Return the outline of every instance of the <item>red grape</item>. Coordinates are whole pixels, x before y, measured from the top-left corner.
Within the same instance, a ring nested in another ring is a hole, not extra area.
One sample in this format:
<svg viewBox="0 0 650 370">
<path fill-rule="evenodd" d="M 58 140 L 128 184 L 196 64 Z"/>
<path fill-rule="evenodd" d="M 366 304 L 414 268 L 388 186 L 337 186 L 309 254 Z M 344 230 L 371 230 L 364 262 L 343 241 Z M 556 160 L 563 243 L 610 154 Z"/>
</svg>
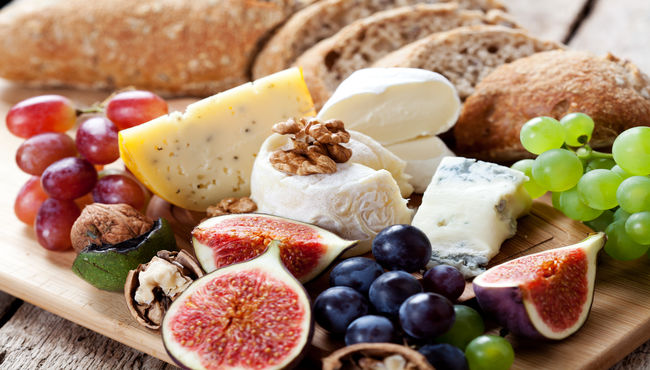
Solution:
<svg viewBox="0 0 650 370">
<path fill-rule="evenodd" d="M 62 200 L 71 200 L 82 196 L 91 191 L 97 182 L 97 173 L 93 165 L 83 158 L 73 157 L 68 157 L 53 163 L 44 171 L 41 180 L 43 189 L 50 197 Z"/>
<path fill-rule="evenodd" d="M 49 197 L 43 190 L 40 183 L 40 177 L 36 176 L 32 176 L 21 188 L 15 200 L 14 207 L 14 211 L 18 219 L 28 225 L 33 226 L 36 215 L 41 205 Z"/>
<path fill-rule="evenodd" d="M 34 175 L 41 175 L 46 168 L 51 164 L 61 159 L 68 157 L 74 157 L 77 153 L 73 139 L 64 133 L 53 133 L 49 132 L 33 136 L 24 141 L 18 149 L 16 153 L 16 162 L 21 169 L 25 172 Z"/>
<path fill-rule="evenodd" d="M 60 200 L 48 198 L 41 206 L 36 217 L 35 226 L 36 233 L 39 244 L 48 250 L 61 251 L 71 248 L 70 232 L 74 223 L 81 213 L 78 207 L 73 201 L 67 200 Z"/>
<path fill-rule="evenodd" d="M 6 118 L 7 127 L 11 133 L 19 137 L 28 138 L 37 134 L 47 132 L 65 132 L 74 126 L 76 119 L 76 110 L 72 102 L 68 99 L 62 96 L 56 95 L 43 95 L 30 98 L 22 101 L 13 106 L 10 110 Z"/>
<path fill-rule="evenodd" d="M 111 98 L 106 106 L 106 116 L 121 130 L 141 124 L 168 113 L 168 107 L 166 102 L 156 94 L 146 91 L 134 90 L 136 91 L 128 91 L 120 93 Z"/>
<path fill-rule="evenodd" d="M 121 175 L 108 175 L 101 178 L 93 190 L 93 198 L 95 202 L 110 204 L 125 203 L 130 205 L 136 209 L 142 209 L 145 204 L 146 196 L 141 186 L 134 180 L 127 176 Z"/>
<path fill-rule="evenodd" d="M 77 149 L 88 161 L 94 164 L 109 164 L 119 158 L 118 135 L 118 130 L 114 123 L 104 117 L 92 117 L 81 123 L 77 131 L 76 140 Z"/>
</svg>

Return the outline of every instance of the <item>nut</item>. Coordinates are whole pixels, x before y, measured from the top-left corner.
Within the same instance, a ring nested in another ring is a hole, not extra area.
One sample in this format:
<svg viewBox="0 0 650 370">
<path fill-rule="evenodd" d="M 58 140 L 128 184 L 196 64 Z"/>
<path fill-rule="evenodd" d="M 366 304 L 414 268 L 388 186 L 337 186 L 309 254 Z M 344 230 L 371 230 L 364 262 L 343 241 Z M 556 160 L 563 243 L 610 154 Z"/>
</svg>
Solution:
<svg viewBox="0 0 650 370">
<path fill-rule="evenodd" d="M 193 281 L 203 276 L 203 271 L 194 258 L 188 253 L 184 251 L 177 252 L 159 251 L 155 257 L 148 263 L 139 265 L 137 269 L 130 271 L 126 280 L 124 292 L 127 305 L 132 315 L 142 326 L 158 331 L 164 315 L 172 301 L 178 297 Z"/>
<path fill-rule="evenodd" d="M 74 250 L 78 253 L 91 244 L 102 245 L 106 244 L 113 245 L 139 236 L 151 230 L 154 224 L 152 220 L 139 212 L 134 208 L 127 204 L 108 204 L 94 203 L 85 207 L 80 215 L 75 222 L 71 230 L 71 240 Z"/>
<path fill-rule="evenodd" d="M 229 214 L 251 213 L 257 210 L 257 206 L 255 202 L 248 197 L 243 197 L 239 198 L 229 197 L 221 200 L 217 205 L 208 207 L 206 212 L 208 217 L 214 217 L 222 215 Z"/>
<path fill-rule="evenodd" d="M 341 348 L 322 360 L 323 364 L 323 370 L 356 369 L 368 370 L 373 369 L 402 370 L 432 370 L 434 369 L 424 356 L 416 351 L 406 346 L 390 343 L 359 343 L 353 345 Z"/>
<path fill-rule="evenodd" d="M 313 119 L 301 118 L 298 122 L 293 119 L 273 125 L 273 131 L 285 135 L 292 135 L 292 148 L 285 150 L 277 150 L 271 154 L 270 161 L 274 168 L 285 173 L 300 175 L 331 173 L 336 172 L 336 163 L 345 163 L 351 156 L 351 150 L 339 144 L 349 142 L 351 136 L 344 128 L 343 122 L 339 120 L 329 120 L 323 123 Z"/>
</svg>

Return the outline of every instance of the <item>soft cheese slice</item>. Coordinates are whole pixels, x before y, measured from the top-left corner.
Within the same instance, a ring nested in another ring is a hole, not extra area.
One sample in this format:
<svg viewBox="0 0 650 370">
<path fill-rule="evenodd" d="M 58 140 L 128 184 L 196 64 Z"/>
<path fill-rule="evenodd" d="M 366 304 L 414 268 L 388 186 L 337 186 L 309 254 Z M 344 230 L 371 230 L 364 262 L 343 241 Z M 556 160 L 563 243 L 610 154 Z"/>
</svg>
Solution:
<svg viewBox="0 0 650 370">
<path fill-rule="evenodd" d="M 332 96 L 325 104 L 318 115 L 318 119 L 341 119 L 347 128 L 359 131 L 370 136 L 384 145 L 409 140 L 419 136 L 434 135 L 447 131 L 457 120 L 460 110 L 460 101 L 454 86 L 443 76 L 435 72 L 412 68 L 369 68 L 356 71 L 340 84 Z"/>
<path fill-rule="evenodd" d="M 189 105 L 184 113 L 176 112 L 160 117 L 142 125 L 120 131 L 120 155 L 129 169 L 152 191 L 170 203 L 192 210 L 203 211 L 223 198 L 248 195 L 250 186 L 250 175 L 255 158 L 260 146 L 270 133 L 272 125 L 292 117 L 301 117 L 314 114 L 312 100 L 299 69 L 293 68 L 265 77 L 254 82 L 245 84 Z"/>
<path fill-rule="evenodd" d="M 429 184 L 439 164 L 443 157 L 455 155 L 438 136 L 426 136 L 407 141 L 386 146 L 385 147 L 400 158 L 406 161 L 407 165 L 405 171 L 407 175 L 411 176 L 410 182 L 416 193 L 423 193 Z"/>
<path fill-rule="evenodd" d="M 528 178 L 520 172 L 495 164 L 459 157 L 445 157 L 441 162 L 430 184 L 423 195 L 422 203 L 413 220 L 412 225 L 418 227 L 426 234 L 432 245 L 431 264 L 448 264 L 457 267 L 465 277 L 475 276 L 483 272 L 488 261 L 497 254 L 504 240 L 514 235 L 516 231 L 516 219 L 528 211 L 532 202 L 523 185 Z"/>
<path fill-rule="evenodd" d="M 364 165 L 350 161 L 337 165 L 337 171 L 332 174 L 318 174 L 305 176 L 289 175 L 274 169 L 268 160 L 272 152 L 285 146 L 287 142 L 287 136 L 274 134 L 267 139 L 262 146 L 254 165 L 251 177 L 251 198 L 257 203 L 258 212 L 281 216 L 304 222 L 315 224 L 331 231 L 346 239 L 360 240 L 359 245 L 352 250 L 352 254 L 362 254 L 370 250 L 372 238 L 385 227 L 393 224 L 410 223 L 412 212 L 407 206 L 407 201 L 401 197 L 399 187 L 389 172 L 382 169 L 376 170 Z"/>
</svg>

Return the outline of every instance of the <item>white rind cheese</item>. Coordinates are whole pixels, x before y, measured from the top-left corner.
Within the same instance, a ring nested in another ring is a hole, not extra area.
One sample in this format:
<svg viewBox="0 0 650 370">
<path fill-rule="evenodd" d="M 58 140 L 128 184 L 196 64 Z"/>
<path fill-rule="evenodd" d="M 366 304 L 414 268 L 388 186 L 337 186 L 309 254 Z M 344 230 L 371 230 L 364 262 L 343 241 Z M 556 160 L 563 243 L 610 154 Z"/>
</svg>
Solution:
<svg viewBox="0 0 650 370">
<path fill-rule="evenodd" d="M 441 162 L 430 184 L 424 193 L 421 205 L 413 219 L 412 225 L 418 227 L 427 235 L 432 247 L 431 264 L 447 264 L 457 267 L 465 277 L 473 277 L 483 272 L 489 260 L 497 254 L 503 241 L 516 233 L 516 219 L 529 211 L 532 202 L 530 197 L 523 187 L 527 177 L 520 172 L 495 164 L 459 157 L 445 157 Z"/>
<path fill-rule="evenodd" d="M 455 155 L 438 136 L 427 136 L 418 138 L 404 142 L 389 145 L 385 147 L 400 158 L 406 161 L 407 165 L 405 171 L 407 175 L 411 176 L 410 182 L 416 193 L 423 193 L 429 184 L 439 164 L 443 157 Z"/>
<path fill-rule="evenodd" d="M 407 206 L 407 201 L 401 196 L 399 187 L 389 171 L 382 169 L 376 170 L 364 165 L 350 161 L 337 165 L 337 171 L 332 174 L 317 174 L 305 176 L 289 175 L 273 168 L 269 161 L 271 153 L 287 144 L 288 137 L 274 134 L 267 139 L 262 146 L 254 165 L 251 178 L 251 198 L 256 202 L 259 212 L 288 218 L 317 225 L 335 233 L 346 239 L 360 240 L 359 244 L 352 250 L 350 254 L 362 254 L 370 250 L 372 238 L 385 227 L 394 224 L 410 223 L 412 212 Z"/>
<path fill-rule="evenodd" d="M 346 128 L 359 131 L 370 136 L 383 145 L 409 140 L 420 136 L 435 135 L 446 131 L 454 125 L 460 113 L 460 101 L 454 86 L 443 76 L 435 72 L 412 68 L 368 68 L 356 71 L 341 83 L 332 96 L 325 104 L 317 116 L 320 120 L 339 119 L 343 121 Z"/>
</svg>

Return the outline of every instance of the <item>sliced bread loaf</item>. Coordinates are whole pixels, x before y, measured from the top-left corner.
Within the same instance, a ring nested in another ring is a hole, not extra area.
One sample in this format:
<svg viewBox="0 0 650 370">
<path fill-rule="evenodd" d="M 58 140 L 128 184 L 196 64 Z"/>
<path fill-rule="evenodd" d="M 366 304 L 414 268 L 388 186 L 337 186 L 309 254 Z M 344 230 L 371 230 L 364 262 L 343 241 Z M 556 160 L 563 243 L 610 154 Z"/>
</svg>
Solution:
<svg viewBox="0 0 650 370">
<path fill-rule="evenodd" d="M 430 4 L 405 7 L 384 11 L 355 22 L 345 27 L 333 36 L 320 42 L 301 55 L 295 64 L 303 68 L 304 76 L 317 108 L 321 107 L 341 82 L 356 70 L 370 66 L 382 57 L 403 46 L 435 32 L 448 30 L 462 26 L 485 24 L 515 25 L 513 21 L 500 11 L 491 11 L 486 14 L 480 11 L 460 10 L 456 4 Z"/>
<path fill-rule="evenodd" d="M 462 101 L 469 96 L 478 82 L 498 66 L 538 52 L 562 48 L 560 44 L 554 42 L 538 40 L 521 30 L 498 26 L 472 26 L 454 29 L 450 31 L 435 33 L 408 45 L 380 59 L 372 66 L 379 67 L 400 67 L 421 68 L 440 73 L 449 79 L 455 86 Z"/>
<path fill-rule="evenodd" d="M 449 2 L 454 0 L 323 0 L 305 8 L 293 15 L 274 35 L 265 45 L 256 58 L 252 71 L 252 77 L 256 79 L 289 67 L 299 55 L 320 41 L 333 35 L 345 26 L 357 20 L 371 15 L 377 12 L 394 8 L 422 3 L 440 3 Z M 506 10 L 500 0 L 458 0 L 459 8 L 486 11 L 494 9 Z"/>
<path fill-rule="evenodd" d="M 536 116 L 550 116 L 558 119 L 570 112 L 584 112 L 595 120 L 595 128 L 590 144 L 596 148 L 609 146 L 620 132 L 635 126 L 650 126 L 650 78 L 630 62 L 621 60 L 611 55 L 600 57 L 577 51 L 550 51 L 536 54 L 498 67 L 477 85 L 473 94 L 467 98 L 458 121 L 454 128 L 457 154 L 486 160 L 505 162 L 532 156 L 520 145 L 519 132 L 524 123 Z"/>
</svg>

